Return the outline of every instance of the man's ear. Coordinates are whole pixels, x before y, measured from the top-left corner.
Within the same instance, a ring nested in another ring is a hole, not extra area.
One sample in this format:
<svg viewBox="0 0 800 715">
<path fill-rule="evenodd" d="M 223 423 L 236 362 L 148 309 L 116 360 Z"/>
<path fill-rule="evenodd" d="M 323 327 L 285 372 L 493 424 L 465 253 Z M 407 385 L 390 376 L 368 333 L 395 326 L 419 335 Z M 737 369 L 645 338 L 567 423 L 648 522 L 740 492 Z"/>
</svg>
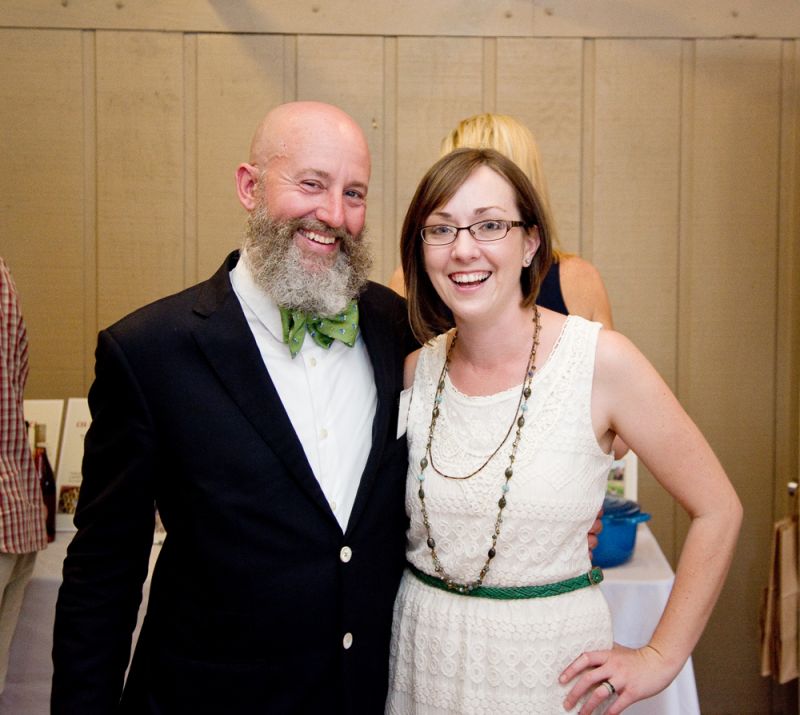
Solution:
<svg viewBox="0 0 800 715">
<path fill-rule="evenodd" d="M 256 191 L 258 185 L 259 171 L 258 167 L 247 163 L 242 163 L 237 167 L 236 174 L 236 185 L 238 198 L 242 206 L 248 211 L 252 211 L 257 204 Z"/>
</svg>

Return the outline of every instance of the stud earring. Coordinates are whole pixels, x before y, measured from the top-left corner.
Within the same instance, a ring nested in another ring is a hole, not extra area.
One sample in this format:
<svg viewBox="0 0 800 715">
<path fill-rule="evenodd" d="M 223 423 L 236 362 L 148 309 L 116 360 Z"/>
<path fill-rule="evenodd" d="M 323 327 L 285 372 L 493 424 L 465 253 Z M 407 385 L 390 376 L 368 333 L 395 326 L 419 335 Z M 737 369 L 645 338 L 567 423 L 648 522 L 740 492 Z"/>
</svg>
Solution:
<svg viewBox="0 0 800 715">
<path fill-rule="evenodd" d="M 524 259 L 523 264 L 524 267 L 529 267 L 531 264 L 533 256 L 529 256 Z"/>
</svg>

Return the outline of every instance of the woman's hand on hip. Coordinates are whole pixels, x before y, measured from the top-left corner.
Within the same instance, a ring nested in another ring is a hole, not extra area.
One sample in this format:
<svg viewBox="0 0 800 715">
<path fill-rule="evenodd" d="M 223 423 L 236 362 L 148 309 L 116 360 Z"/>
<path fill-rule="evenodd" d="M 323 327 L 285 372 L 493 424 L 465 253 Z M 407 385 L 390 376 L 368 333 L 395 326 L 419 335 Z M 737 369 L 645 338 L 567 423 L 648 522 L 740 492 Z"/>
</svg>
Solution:
<svg viewBox="0 0 800 715">
<path fill-rule="evenodd" d="M 565 710 L 571 710 L 585 694 L 589 696 L 579 711 L 579 715 L 589 715 L 601 704 L 613 696 L 613 700 L 606 711 L 607 715 L 616 715 L 635 702 L 653 696 L 668 686 L 677 673 L 652 646 L 632 649 L 615 643 L 611 650 L 584 652 L 564 670 L 559 679 L 562 684 L 577 679 L 564 702 Z"/>
</svg>

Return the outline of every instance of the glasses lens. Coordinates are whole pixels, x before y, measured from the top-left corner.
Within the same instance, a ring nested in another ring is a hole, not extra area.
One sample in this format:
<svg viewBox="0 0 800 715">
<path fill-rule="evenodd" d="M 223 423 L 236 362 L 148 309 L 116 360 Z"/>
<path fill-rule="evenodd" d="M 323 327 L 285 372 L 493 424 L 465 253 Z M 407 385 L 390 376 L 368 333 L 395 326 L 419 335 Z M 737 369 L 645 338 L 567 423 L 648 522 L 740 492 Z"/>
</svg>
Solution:
<svg viewBox="0 0 800 715">
<path fill-rule="evenodd" d="M 504 237 L 508 231 L 508 226 L 505 221 L 495 220 L 488 220 L 473 225 L 471 229 L 474 236 L 479 240 L 487 241 L 498 240 Z"/>
<path fill-rule="evenodd" d="M 446 244 L 452 242 L 454 237 L 455 231 L 454 227 L 446 225 L 425 226 L 422 230 L 423 239 L 430 244 Z"/>
</svg>

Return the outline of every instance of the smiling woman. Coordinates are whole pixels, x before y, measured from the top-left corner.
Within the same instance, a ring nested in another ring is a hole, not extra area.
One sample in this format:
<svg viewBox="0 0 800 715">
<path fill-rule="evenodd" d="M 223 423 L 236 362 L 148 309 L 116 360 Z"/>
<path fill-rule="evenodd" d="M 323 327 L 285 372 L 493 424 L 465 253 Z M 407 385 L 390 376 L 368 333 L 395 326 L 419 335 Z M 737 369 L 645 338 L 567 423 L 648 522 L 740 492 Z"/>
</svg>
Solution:
<svg viewBox="0 0 800 715">
<path fill-rule="evenodd" d="M 395 602 L 387 712 L 428 714 L 602 712 L 616 715 L 629 705 L 659 692 L 677 675 L 701 634 L 727 572 L 741 519 L 741 506 L 722 468 L 707 443 L 652 366 L 625 337 L 578 316 L 566 316 L 533 304 L 537 289 L 552 260 L 550 228 L 540 200 L 526 176 L 513 162 L 491 149 L 461 149 L 438 160 L 421 181 L 404 221 L 401 244 L 412 328 L 424 347 L 406 358 L 405 385 L 410 390 L 407 424 L 409 463 L 406 488 L 408 564 Z M 687 509 L 692 520 L 671 597 L 650 642 L 636 651 L 613 644 L 609 609 L 597 585 L 604 577 L 589 561 L 584 537 L 603 500 L 616 434 L 631 445 L 664 487 Z"/>
</svg>

